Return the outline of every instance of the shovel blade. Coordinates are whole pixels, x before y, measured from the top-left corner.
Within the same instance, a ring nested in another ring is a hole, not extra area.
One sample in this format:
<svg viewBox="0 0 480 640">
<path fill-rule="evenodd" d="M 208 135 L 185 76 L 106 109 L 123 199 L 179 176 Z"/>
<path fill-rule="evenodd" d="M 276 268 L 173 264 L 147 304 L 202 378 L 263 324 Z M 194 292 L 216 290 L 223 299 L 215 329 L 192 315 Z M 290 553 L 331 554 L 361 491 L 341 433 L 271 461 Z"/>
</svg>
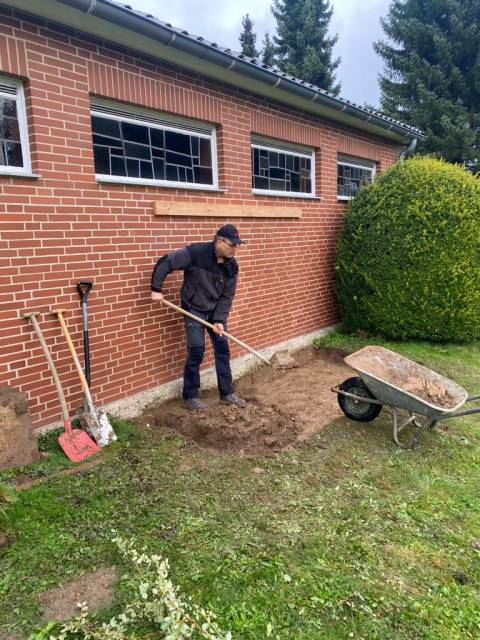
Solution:
<svg viewBox="0 0 480 640">
<path fill-rule="evenodd" d="M 71 460 L 75 462 L 79 462 L 89 457 L 100 450 L 99 446 L 83 431 L 78 429 L 74 429 L 69 432 L 65 432 L 59 436 L 58 441 L 66 456 Z"/>
<path fill-rule="evenodd" d="M 117 438 L 106 413 L 101 410 L 95 412 L 89 411 L 83 411 L 79 417 L 83 427 L 95 440 L 100 447 L 105 446 L 117 440 Z"/>
</svg>

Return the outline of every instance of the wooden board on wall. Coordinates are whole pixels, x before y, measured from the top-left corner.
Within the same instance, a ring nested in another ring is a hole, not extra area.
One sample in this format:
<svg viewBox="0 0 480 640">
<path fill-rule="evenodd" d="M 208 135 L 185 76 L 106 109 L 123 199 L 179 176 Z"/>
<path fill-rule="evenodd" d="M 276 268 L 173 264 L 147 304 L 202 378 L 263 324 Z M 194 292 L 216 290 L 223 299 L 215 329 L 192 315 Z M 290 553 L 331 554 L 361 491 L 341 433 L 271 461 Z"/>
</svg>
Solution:
<svg viewBox="0 0 480 640">
<path fill-rule="evenodd" d="M 249 205 L 213 204 L 189 203 L 177 203 L 169 201 L 153 201 L 154 214 L 158 216 L 192 216 L 213 217 L 211 216 L 226 218 L 234 217 L 257 218 L 301 218 L 302 214 L 302 207 L 296 207 Z"/>
</svg>

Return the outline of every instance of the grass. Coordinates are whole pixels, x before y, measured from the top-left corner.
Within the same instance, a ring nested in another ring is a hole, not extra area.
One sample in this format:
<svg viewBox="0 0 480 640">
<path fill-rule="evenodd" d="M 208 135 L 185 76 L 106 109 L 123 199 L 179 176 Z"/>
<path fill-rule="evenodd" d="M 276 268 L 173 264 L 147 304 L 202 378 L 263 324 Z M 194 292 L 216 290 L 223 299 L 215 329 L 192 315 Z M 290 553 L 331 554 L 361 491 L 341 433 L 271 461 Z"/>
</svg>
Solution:
<svg viewBox="0 0 480 640">
<path fill-rule="evenodd" d="M 237 457 L 194 447 L 175 435 L 158 435 L 117 420 L 114 427 L 121 432 L 120 442 L 102 453 L 102 464 L 80 475 L 57 475 L 61 469 L 70 466 L 56 449 L 55 436 L 49 436 L 42 444 L 51 452 L 48 458 L 27 471 L 48 480 L 18 494 L 16 502 L 4 504 L 3 526 L 15 542 L 0 552 L 0 628 L 19 635 L 34 630 L 41 614 L 37 594 L 102 565 L 121 564 L 111 541 L 111 529 L 154 552 L 159 552 L 170 558 L 173 580 L 194 600 L 218 613 L 220 625 L 242 639 L 266 638 L 271 624 L 271 638 L 309 640 L 373 639 L 464 640 L 480 636 L 480 554 L 475 545 L 480 541 L 480 494 L 478 475 L 480 459 L 480 432 L 475 416 L 447 423 L 425 436 L 417 450 L 399 451 L 390 440 L 390 419 L 384 412 L 374 423 L 360 425 L 339 418 L 297 450 L 266 459 Z M 426 343 L 385 344 L 447 375 L 473 392 L 480 387 L 480 344 L 433 346 Z M 362 339 L 334 334 L 323 339 L 320 344 L 354 350 L 368 343 Z M 111 615 L 130 595 L 120 580 L 113 609 L 101 615 Z M 0 474 L 0 482 L 11 482 L 16 472 Z M 251 472 L 260 466 L 264 473 Z"/>
</svg>

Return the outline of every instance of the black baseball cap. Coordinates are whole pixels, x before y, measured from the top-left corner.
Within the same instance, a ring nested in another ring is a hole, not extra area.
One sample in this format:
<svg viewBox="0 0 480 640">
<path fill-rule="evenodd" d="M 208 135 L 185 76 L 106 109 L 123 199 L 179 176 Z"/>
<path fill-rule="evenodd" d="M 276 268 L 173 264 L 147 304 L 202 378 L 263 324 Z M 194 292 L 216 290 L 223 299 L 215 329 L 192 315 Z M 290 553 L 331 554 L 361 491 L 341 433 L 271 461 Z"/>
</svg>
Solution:
<svg viewBox="0 0 480 640">
<path fill-rule="evenodd" d="M 240 238 L 239 233 L 237 229 L 234 225 L 230 224 L 225 224 L 217 230 L 216 235 L 229 240 L 236 245 L 245 244 L 245 241 Z"/>
</svg>

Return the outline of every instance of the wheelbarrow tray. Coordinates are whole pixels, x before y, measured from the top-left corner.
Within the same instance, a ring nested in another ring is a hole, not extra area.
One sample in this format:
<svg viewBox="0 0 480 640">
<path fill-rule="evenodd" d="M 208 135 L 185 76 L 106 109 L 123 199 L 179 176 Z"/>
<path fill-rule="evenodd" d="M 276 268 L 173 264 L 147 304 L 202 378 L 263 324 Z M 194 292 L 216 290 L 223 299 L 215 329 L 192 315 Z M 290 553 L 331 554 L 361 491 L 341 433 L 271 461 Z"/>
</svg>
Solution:
<svg viewBox="0 0 480 640">
<path fill-rule="evenodd" d="M 468 394 L 465 389 L 453 381 L 386 348 L 377 346 L 368 346 L 346 357 L 344 361 L 347 365 L 356 370 L 365 384 L 380 403 L 399 409 L 403 409 L 411 413 L 435 419 L 457 411 L 467 400 Z M 408 382 L 415 379 L 424 380 L 428 383 L 434 383 L 436 388 L 443 388 L 447 394 L 445 404 L 438 404 L 426 400 L 408 389 Z"/>
</svg>

